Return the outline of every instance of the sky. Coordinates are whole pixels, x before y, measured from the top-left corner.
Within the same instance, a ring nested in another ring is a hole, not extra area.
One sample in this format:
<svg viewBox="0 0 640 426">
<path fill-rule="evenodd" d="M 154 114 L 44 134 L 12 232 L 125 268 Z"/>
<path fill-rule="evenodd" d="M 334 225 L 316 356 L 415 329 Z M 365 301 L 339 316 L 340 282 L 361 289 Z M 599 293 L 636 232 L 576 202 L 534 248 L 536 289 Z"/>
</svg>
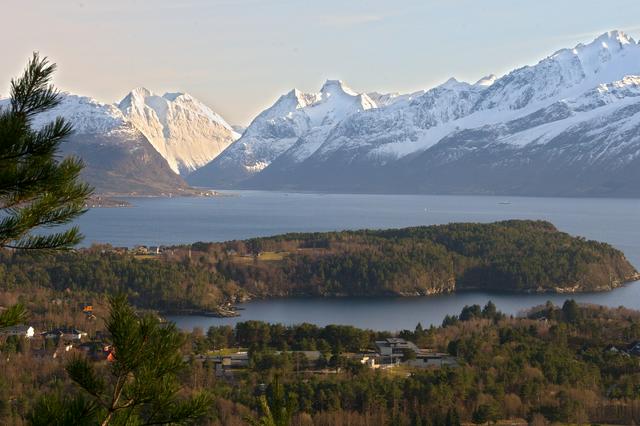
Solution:
<svg viewBox="0 0 640 426">
<path fill-rule="evenodd" d="M 20 73 L 31 53 L 36 50 L 59 65 L 55 83 L 62 90 L 93 97 L 104 102 L 116 102 L 134 88 L 142 86 L 158 93 L 181 91 L 190 93 L 205 102 L 232 124 L 246 125 L 261 111 L 294 87 L 304 91 L 318 91 L 326 79 L 341 79 L 356 91 L 407 92 L 430 88 L 452 77 L 471 82 L 491 73 L 502 75 L 517 67 L 535 63 L 558 49 L 589 41 L 605 31 L 620 29 L 639 39 L 640 33 L 640 0 L 617 0 L 609 4 L 600 0 L 160 0 L 2 0 L 0 83 L 0 96 L 7 96 L 9 79 Z"/>
</svg>

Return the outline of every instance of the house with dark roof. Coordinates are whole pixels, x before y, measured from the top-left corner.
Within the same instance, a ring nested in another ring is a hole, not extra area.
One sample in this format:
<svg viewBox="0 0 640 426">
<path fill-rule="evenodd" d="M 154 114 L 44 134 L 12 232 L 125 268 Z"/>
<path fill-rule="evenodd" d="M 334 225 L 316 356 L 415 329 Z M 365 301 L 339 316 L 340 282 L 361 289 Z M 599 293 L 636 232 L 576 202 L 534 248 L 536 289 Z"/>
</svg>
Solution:
<svg viewBox="0 0 640 426">
<path fill-rule="evenodd" d="M 396 363 L 400 362 L 408 351 L 412 351 L 417 354 L 421 350 L 413 343 L 401 338 L 386 338 L 385 340 L 377 341 L 375 343 L 380 359 L 380 363 Z"/>
<path fill-rule="evenodd" d="M 626 349 L 626 352 L 630 354 L 636 356 L 640 356 L 640 341 L 635 341 L 628 345 Z"/>
<path fill-rule="evenodd" d="M 451 367 L 455 367 L 458 365 L 456 357 L 443 353 L 421 351 L 416 357 L 415 359 L 408 360 L 404 363 L 410 367 L 423 368 L 439 368 L 447 366 Z"/>
</svg>

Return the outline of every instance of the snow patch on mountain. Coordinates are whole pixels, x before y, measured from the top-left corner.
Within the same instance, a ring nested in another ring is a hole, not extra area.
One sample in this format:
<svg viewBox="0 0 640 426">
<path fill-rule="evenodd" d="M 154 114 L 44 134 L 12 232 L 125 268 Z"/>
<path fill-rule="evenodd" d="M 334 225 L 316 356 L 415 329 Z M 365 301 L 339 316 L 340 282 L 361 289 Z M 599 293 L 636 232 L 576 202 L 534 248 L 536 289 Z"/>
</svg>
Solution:
<svg viewBox="0 0 640 426">
<path fill-rule="evenodd" d="M 477 81 L 474 85 L 477 86 L 487 87 L 493 85 L 498 78 L 495 74 L 491 74 L 489 75 L 484 77 Z"/>
<path fill-rule="evenodd" d="M 72 124 L 76 134 L 100 134 L 109 135 L 116 131 L 134 132 L 135 130 L 130 124 L 119 109 L 112 105 L 102 103 L 92 98 L 65 93 L 61 93 L 59 105 L 34 117 L 33 123 L 34 127 L 39 128 L 54 120 L 57 117 L 62 117 Z"/>
</svg>

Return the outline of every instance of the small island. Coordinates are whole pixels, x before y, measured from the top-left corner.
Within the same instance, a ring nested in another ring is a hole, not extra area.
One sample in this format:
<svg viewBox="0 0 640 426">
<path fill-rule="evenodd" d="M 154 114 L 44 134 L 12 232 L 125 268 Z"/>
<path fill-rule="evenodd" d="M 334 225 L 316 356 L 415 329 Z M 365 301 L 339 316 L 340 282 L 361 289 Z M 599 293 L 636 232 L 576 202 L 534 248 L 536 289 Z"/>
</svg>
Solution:
<svg viewBox="0 0 640 426">
<path fill-rule="evenodd" d="M 16 289 L 65 291 L 84 299 L 98 298 L 105 294 L 125 292 L 136 306 L 166 312 L 207 314 L 218 316 L 236 316 L 234 304 L 256 298 L 284 297 L 419 296 L 474 290 L 526 293 L 574 293 L 612 290 L 628 282 L 640 280 L 640 275 L 620 251 L 607 244 L 588 240 L 561 232 L 550 223 L 542 221 L 512 220 L 487 224 L 465 223 L 384 230 L 366 230 L 316 233 L 293 233 L 269 237 L 219 243 L 195 243 L 191 245 L 129 248 L 104 245 L 46 256 L 0 251 L 4 291 L 12 291 Z"/>
</svg>

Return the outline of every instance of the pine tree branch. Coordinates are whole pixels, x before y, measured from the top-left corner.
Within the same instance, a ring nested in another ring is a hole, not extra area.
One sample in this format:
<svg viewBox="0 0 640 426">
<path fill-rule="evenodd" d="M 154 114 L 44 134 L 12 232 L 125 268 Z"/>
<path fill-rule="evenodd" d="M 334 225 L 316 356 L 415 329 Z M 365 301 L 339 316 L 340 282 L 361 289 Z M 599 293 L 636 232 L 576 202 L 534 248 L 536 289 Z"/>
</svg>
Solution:
<svg viewBox="0 0 640 426">
<path fill-rule="evenodd" d="M 35 52 L 32 58 L 29 62 L 23 74 L 19 79 L 11 81 L 11 104 L 13 112 L 19 115 L 23 115 L 27 118 L 39 113 L 55 107 L 60 103 L 59 95 L 56 89 L 49 85 L 52 76 L 56 69 L 56 64 L 50 64 L 46 57 L 40 59 L 39 53 Z"/>
<path fill-rule="evenodd" d="M 34 235 L 33 231 L 39 228 L 48 228 L 69 223 L 86 211 L 85 204 L 93 189 L 79 181 L 79 175 L 84 166 L 78 158 L 70 157 L 58 161 L 56 157 L 59 146 L 72 132 L 72 126 L 60 117 L 36 131 L 31 129 L 31 120 L 34 115 L 52 108 L 60 103 L 60 97 L 56 89 L 49 84 L 56 67 L 35 52 L 22 76 L 11 81 L 11 107 L 0 110 L 0 214 L 0 247 L 25 250 L 62 249 L 69 248 L 81 241 L 82 237 L 77 227 L 58 233 L 47 235 Z"/>
<path fill-rule="evenodd" d="M 27 316 L 27 312 L 23 304 L 18 304 L 10 307 L 1 313 L 0 314 L 0 328 L 8 327 L 17 325 L 26 321 Z"/>
<path fill-rule="evenodd" d="M 0 163 L 20 159 L 31 156 L 36 157 L 51 157 L 64 139 L 73 133 L 73 126 L 61 117 L 57 117 L 54 121 L 45 125 L 38 132 L 28 132 L 21 130 L 26 134 L 24 139 L 15 144 L 12 150 L 5 150 L 0 153 Z M 11 141 L 5 141 L 4 135 L 0 134 L 0 142 L 7 143 Z"/>
</svg>

